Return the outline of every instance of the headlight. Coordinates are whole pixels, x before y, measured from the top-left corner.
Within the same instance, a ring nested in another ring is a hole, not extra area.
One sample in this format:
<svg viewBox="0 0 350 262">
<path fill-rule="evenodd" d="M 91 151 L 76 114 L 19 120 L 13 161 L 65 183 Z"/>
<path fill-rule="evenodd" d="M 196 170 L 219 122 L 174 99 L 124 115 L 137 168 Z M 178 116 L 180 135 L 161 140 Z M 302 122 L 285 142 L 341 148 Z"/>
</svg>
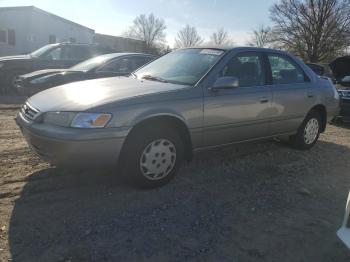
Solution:
<svg viewBox="0 0 350 262">
<path fill-rule="evenodd" d="M 102 128 L 106 126 L 112 116 L 111 114 L 103 113 L 87 113 L 65 112 L 46 112 L 43 118 L 43 122 L 49 124 L 65 127 L 86 128 Z"/>
<path fill-rule="evenodd" d="M 105 127 L 111 118 L 112 116 L 111 114 L 103 113 L 78 113 L 74 118 L 71 123 L 71 127 L 82 128 L 101 128 Z"/>
<path fill-rule="evenodd" d="M 74 112 L 46 112 L 43 118 L 43 122 L 48 124 L 57 125 L 55 126 L 69 127 L 73 119 L 76 115 L 76 113 Z"/>
<path fill-rule="evenodd" d="M 38 78 L 37 78 L 30 81 L 31 84 L 42 84 L 48 81 L 48 79 L 52 76 L 46 76 Z"/>
</svg>

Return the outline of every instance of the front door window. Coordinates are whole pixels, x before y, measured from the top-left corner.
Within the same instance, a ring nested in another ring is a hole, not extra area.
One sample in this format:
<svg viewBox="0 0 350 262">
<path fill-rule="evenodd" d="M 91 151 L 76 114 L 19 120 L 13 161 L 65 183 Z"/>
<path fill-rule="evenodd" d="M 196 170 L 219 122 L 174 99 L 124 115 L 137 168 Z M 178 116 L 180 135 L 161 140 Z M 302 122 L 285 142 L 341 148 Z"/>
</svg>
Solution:
<svg viewBox="0 0 350 262">
<path fill-rule="evenodd" d="M 231 59 L 225 67 L 222 73 L 222 76 L 229 77 L 237 77 L 239 81 L 239 86 L 244 87 L 259 86 L 264 85 L 265 81 L 265 76 L 262 69 L 261 57 L 257 54 L 251 54 L 241 54 Z"/>
</svg>

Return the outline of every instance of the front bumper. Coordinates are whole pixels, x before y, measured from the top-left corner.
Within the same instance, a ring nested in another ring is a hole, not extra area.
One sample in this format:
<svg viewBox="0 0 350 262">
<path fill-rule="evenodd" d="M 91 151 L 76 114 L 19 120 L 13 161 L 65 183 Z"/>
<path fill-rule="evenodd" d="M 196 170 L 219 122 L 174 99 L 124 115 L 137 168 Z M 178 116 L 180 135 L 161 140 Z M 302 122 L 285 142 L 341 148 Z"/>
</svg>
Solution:
<svg viewBox="0 0 350 262">
<path fill-rule="evenodd" d="M 349 249 L 350 249 L 350 192 L 347 201 L 345 215 L 342 227 L 338 230 L 337 234 L 338 236 Z"/>
<path fill-rule="evenodd" d="M 117 165 L 120 153 L 125 140 L 126 135 L 128 132 L 128 128 L 110 128 L 89 130 L 83 129 L 61 127 L 29 121 L 20 113 L 15 119 L 19 127 L 30 148 L 41 158 L 46 161 L 55 165 L 73 167 L 112 167 Z"/>
</svg>

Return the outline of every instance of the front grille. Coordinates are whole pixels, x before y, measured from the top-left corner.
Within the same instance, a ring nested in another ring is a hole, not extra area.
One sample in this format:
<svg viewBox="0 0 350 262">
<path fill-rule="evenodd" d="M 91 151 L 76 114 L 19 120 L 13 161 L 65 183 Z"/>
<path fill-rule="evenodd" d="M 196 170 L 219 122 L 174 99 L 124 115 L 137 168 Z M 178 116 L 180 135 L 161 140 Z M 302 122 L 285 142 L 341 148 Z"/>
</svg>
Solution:
<svg viewBox="0 0 350 262">
<path fill-rule="evenodd" d="M 22 115 L 27 119 L 33 121 L 38 117 L 39 113 L 39 111 L 35 109 L 27 103 L 26 103 L 22 106 L 21 111 Z"/>
</svg>

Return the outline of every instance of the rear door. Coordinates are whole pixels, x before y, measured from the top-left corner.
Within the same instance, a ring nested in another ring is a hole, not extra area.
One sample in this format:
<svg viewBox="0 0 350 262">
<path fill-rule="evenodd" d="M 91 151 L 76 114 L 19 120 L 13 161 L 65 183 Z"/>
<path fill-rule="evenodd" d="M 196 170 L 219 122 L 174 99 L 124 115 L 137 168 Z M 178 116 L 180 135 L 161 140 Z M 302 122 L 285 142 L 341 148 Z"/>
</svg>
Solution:
<svg viewBox="0 0 350 262">
<path fill-rule="evenodd" d="M 239 87 L 227 89 L 212 91 L 209 86 L 204 91 L 204 117 L 203 140 L 204 146 L 212 146 L 246 140 L 268 136 L 268 126 L 270 118 L 270 106 L 272 97 L 270 86 L 266 85 L 266 77 L 265 66 L 262 54 L 258 52 L 242 52 L 230 58 L 226 64 L 222 67 L 216 79 L 221 76 L 228 77 L 237 77 L 239 81 Z"/>
<path fill-rule="evenodd" d="M 271 135 L 295 132 L 298 128 L 316 100 L 310 80 L 299 64 L 290 57 L 286 55 L 278 53 L 267 53 L 267 61 L 270 66 L 270 77 L 272 94 L 273 96 L 271 108 L 272 116 L 270 127 L 270 133 Z"/>
</svg>

